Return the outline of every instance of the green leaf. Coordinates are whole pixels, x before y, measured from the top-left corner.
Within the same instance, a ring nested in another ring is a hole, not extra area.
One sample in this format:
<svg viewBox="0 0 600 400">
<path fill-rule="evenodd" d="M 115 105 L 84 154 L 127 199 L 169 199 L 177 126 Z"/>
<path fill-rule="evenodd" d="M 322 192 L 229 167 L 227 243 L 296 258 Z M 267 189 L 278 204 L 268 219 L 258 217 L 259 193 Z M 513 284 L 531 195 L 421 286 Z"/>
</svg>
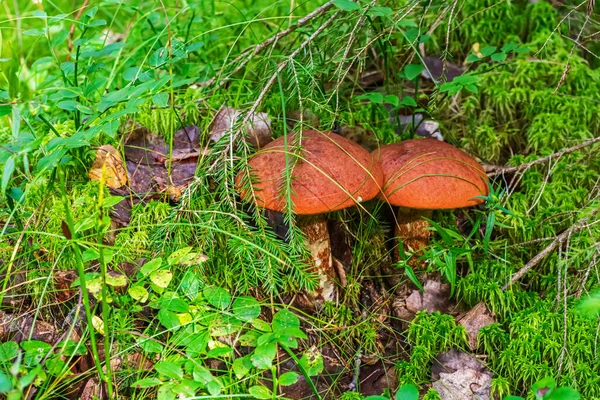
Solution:
<svg viewBox="0 0 600 400">
<path fill-rule="evenodd" d="M 177 298 L 174 298 L 170 299 L 165 299 L 160 302 L 160 306 L 161 308 L 165 308 L 171 311 L 178 313 L 184 313 L 189 311 L 189 307 L 187 303 L 181 299 Z"/>
<path fill-rule="evenodd" d="M 569 387 L 561 387 L 554 390 L 549 396 L 544 399 L 547 400 L 579 400 L 581 397 L 579 393 L 576 390 Z"/>
<path fill-rule="evenodd" d="M 141 285 L 136 285 L 129 288 L 128 287 L 128 292 L 132 299 L 141 303 L 145 303 L 148 299 L 148 291 Z"/>
<path fill-rule="evenodd" d="M 193 247 L 185 247 L 179 249 L 172 253 L 170 255 L 167 260 L 167 264 L 172 265 L 179 264 L 182 259 L 183 258 L 191 252 L 192 248 Z"/>
<path fill-rule="evenodd" d="M 164 326 L 168 329 L 172 329 L 180 326 L 180 321 L 178 315 L 173 312 L 166 309 L 160 309 L 157 315 L 159 320 L 163 326 Z"/>
<path fill-rule="evenodd" d="M 366 397 L 365 396 L 364 400 L 389 400 L 389 398 L 383 396 L 377 395 L 371 395 Z"/>
<path fill-rule="evenodd" d="M 518 48 L 520 46 L 516 43 L 506 43 L 501 49 L 501 51 L 507 53 L 512 51 Z"/>
<path fill-rule="evenodd" d="M 80 342 L 76 342 L 71 340 L 64 340 L 59 343 L 58 346 L 64 354 L 68 356 L 79 355 L 83 355 L 87 354 L 87 349 L 84 343 Z"/>
<path fill-rule="evenodd" d="M 401 386 L 396 393 L 396 400 L 419 400 L 419 392 L 415 385 L 409 384 Z"/>
<path fill-rule="evenodd" d="M 18 344 L 14 342 L 6 342 L 1 345 L 0 346 L 0 362 L 3 363 L 8 363 L 18 355 L 19 347 L 18 349 Z"/>
<path fill-rule="evenodd" d="M 7 160 L 4 165 L 3 169 L 1 187 L 1 193 L 4 193 L 6 190 L 12 174 L 15 169 L 15 161 L 14 156 L 10 156 Z"/>
<path fill-rule="evenodd" d="M 0 117 L 11 114 L 12 110 L 12 106 L 8 105 L 0 105 Z"/>
<path fill-rule="evenodd" d="M 463 87 L 469 91 L 476 94 L 478 93 L 478 89 L 477 86 L 473 85 L 467 85 Z"/>
<path fill-rule="evenodd" d="M 233 351 L 232 347 L 226 346 L 220 346 L 212 349 L 207 353 L 206 358 L 221 358 L 228 357 Z"/>
<path fill-rule="evenodd" d="M 469 54 L 466 60 L 466 62 L 471 63 L 477 62 L 481 60 L 476 54 Z"/>
<path fill-rule="evenodd" d="M 161 353 L 163 349 L 163 345 L 151 339 L 139 338 L 138 337 L 137 342 L 138 346 L 144 351 L 150 353 Z"/>
<path fill-rule="evenodd" d="M 264 332 L 272 332 L 272 328 L 270 324 L 262 320 L 258 319 L 254 319 L 251 323 L 252 326 L 259 331 Z"/>
<path fill-rule="evenodd" d="M 487 46 L 483 48 L 480 51 L 480 52 L 484 58 L 485 57 L 492 55 L 497 49 L 497 47 L 495 46 Z"/>
<path fill-rule="evenodd" d="M 203 290 L 203 294 L 206 299 L 208 303 L 217 308 L 224 310 L 228 307 L 231 302 L 231 295 L 224 289 L 219 287 L 213 286 L 205 286 Z"/>
<path fill-rule="evenodd" d="M 491 55 L 491 60 L 495 62 L 502 62 L 507 58 L 507 54 L 503 52 L 499 52 Z"/>
<path fill-rule="evenodd" d="M 287 309 L 282 309 L 277 312 L 273 317 L 272 327 L 274 332 L 281 331 L 288 328 L 295 328 L 299 329 L 300 325 L 300 321 L 296 315 Z"/>
<path fill-rule="evenodd" d="M 198 295 L 200 288 L 200 280 L 197 278 L 195 273 L 190 269 L 188 269 L 183 276 L 179 285 L 180 293 L 186 296 L 190 300 L 195 300 Z"/>
<path fill-rule="evenodd" d="M 409 96 L 406 96 L 402 99 L 401 103 L 402 105 L 415 107 L 418 105 L 414 98 Z"/>
<path fill-rule="evenodd" d="M 600 313 L 600 289 L 596 289 L 598 290 L 593 291 L 585 298 L 580 301 L 577 306 L 577 311 L 585 317 L 590 318 L 596 319 Z"/>
<path fill-rule="evenodd" d="M 534 383 L 531 388 L 535 395 L 542 397 L 545 393 L 545 391 L 549 390 L 553 390 L 556 386 L 556 382 L 554 378 L 550 377 L 546 377 Z M 543 391 L 544 393 L 540 396 L 539 391 Z"/>
<path fill-rule="evenodd" d="M 23 31 L 23 35 L 28 36 L 33 36 L 35 37 L 44 35 L 46 30 L 42 28 L 39 28 L 35 29 L 31 29 Z"/>
<path fill-rule="evenodd" d="M 271 391 L 264 386 L 260 385 L 256 385 L 249 388 L 249 394 L 258 399 L 271 399 L 272 395 Z"/>
<path fill-rule="evenodd" d="M 219 395 L 222 389 L 222 385 L 218 380 L 214 379 L 206 385 L 207 389 L 209 392 L 211 396 L 215 396 L 215 397 Z"/>
<path fill-rule="evenodd" d="M 299 376 L 296 372 L 290 371 L 283 374 L 279 377 L 278 381 L 281 386 L 289 386 L 295 384 L 297 381 Z"/>
<path fill-rule="evenodd" d="M 155 106 L 160 107 L 166 107 L 168 103 L 169 98 L 169 94 L 166 92 L 162 92 L 152 96 L 152 101 Z"/>
<path fill-rule="evenodd" d="M 148 388 L 156 386 L 162 384 L 163 382 L 157 378 L 146 378 L 135 381 L 131 386 L 133 388 L 140 389 L 144 388 Z"/>
<path fill-rule="evenodd" d="M 164 288 L 168 287 L 173 277 L 173 274 L 168 270 L 161 270 L 153 272 L 150 276 L 150 279 L 154 284 L 160 288 Z"/>
<path fill-rule="evenodd" d="M 214 378 L 209 370 L 204 367 L 200 365 L 195 365 L 193 369 L 193 371 L 192 375 L 194 380 L 205 385 L 214 380 Z"/>
<path fill-rule="evenodd" d="M 502 400 L 526 400 L 523 398 L 518 396 L 514 396 L 510 395 L 511 396 L 507 396 Z"/>
<path fill-rule="evenodd" d="M 334 0 L 333 3 L 335 6 L 344 11 L 348 11 L 349 12 L 359 10 L 361 9 L 360 5 L 355 2 L 348 0 Z"/>
<path fill-rule="evenodd" d="M 0 372 L 0 393 L 6 393 L 12 389 L 12 385 L 7 375 L 2 372 Z"/>
<path fill-rule="evenodd" d="M 304 370 L 308 376 L 315 376 L 321 373 L 324 367 L 322 355 L 316 347 L 310 347 L 303 355 L 299 362 L 300 365 Z"/>
<path fill-rule="evenodd" d="M 422 72 L 423 72 L 424 68 L 421 64 L 407 64 L 404 70 L 404 74 L 406 78 L 406 79 L 411 81 L 418 77 Z"/>
<path fill-rule="evenodd" d="M 235 373 L 237 379 L 241 379 L 245 377 L 249 372 L 253 366 L 249 356 L 243 356 L 245 357 L 236 358 L 232 365 L 233 372 Z"/>
<path fill-rule="evenodd" d="M 373 6 L 367 11 L 367 15 L 371 16 L 372 17 L 384 17 L 389 16 L 393 14 L 393 10 L 391 8 L 387 7 L 383 7 Z"/>
<path fill-rule="evenodd" d="M 232 306 L 232 310 L 235 317 L 243 321 L 250 321 L 259 316 L 261 311 L 260 309 L 260 305 L 257 300 L 252 297 L 248 296 L 242 296 L 235 299 Z"/>
<path fill-rule="evenodd" d="M 257 346 L 251 356 L 252 365 L 259 369 L 267 369 L 271 368 L 273 360 L 277 353 L 277 346 L 274 342 L 270 342 L 265 344 Z"/>
<path fill-rule="evenodd" d="M 385 95 L 383 99 L 384 102 L 392 105 L 396 108 L 399 104 L 399 100 L 398 96 L 394 95 Z"/>
<path fill-rule="evenodd" d="M 382 93 L 376 92 L 370 92 L 355 97 L 360 100 L 367 100 L 373 103 L 380 104 L 384 103 L 384 97 Z"/>
<path fill-rule="evenodd" d="M 158 269 L 162 264 L 162 260 L 159 256 L 158 258 L 152 260 L 148 262 L 147 262 L 141 267 L 140 272 L 142 276 L 146 276 L 150 274 L 152 272 Z"/>
<path fill-rule="evenodd" d="M 183 372 L 181 366 L 175 363 L 166 361 L 164 362 L 160 362 L 155 365 L 155 368 L 157 372 L 169 378 L 174 379 L 181 379 L 183 376 Z"/>
<path fill-rule="evenodd" d="M 406 265 L 405 268 L 405 272 L 408 277 L 419 290 L 423 292 L 425 291 L 423 287 L 419 281 L 415 273 L 412 268 L 408 265 Z"/>
</svg>

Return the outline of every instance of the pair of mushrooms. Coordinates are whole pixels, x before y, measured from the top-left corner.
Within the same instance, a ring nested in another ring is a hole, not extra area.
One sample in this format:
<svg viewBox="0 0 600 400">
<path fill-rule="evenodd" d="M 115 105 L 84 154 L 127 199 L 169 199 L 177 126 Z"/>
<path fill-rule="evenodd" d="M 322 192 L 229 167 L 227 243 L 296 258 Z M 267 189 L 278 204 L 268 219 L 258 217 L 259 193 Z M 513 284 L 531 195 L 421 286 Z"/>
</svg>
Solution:
<svg viewBox="0 0 600 400">
<path fill-rule="evenodd" d="M 461 208 L 476 205 L 482 201 L 475 196 L 488 195 L 488 178 L 480 165 L 466 153 L 446 143 L 433 139 L 414 139 L 384 146 L 370 153 L 355 143 L 335 133 L 306 130 L 299 139 L 296 134 L 288 135 L 287 142 L 281 137 L 270 143 L 252 156 L 248 161 L 254 180 L 251 190 L 242 186 L 243 172 L 237 176 L 236 183 L 244 200 L 254 202 L 257 207 L 282 212 L 285 206 L 285 198 L 282 194 L 283 179 L 282 174 L 287 165 L 294 165 L 291 182 L 291 198 L 298 225 L 304 234 L 312 257 L 311 264 L 320 278 L 319 288 L 310 296 L 317 301 L 334 301 L 336 292 L 334 278 L 336 274 L 331 254 L 326 213 L 352 206 L 379 196 L 392 205 L 399 206 L 395 235 L 402 241 L 401 245 L 411 248 L 417 252 L 426 245 L 429 238 L 428 224 L 422 217 L 431 215 L 432 210 Z M 292 143 L 301 143 L 300 151 L 296 154 L 291 153 Z"/>
</svg>

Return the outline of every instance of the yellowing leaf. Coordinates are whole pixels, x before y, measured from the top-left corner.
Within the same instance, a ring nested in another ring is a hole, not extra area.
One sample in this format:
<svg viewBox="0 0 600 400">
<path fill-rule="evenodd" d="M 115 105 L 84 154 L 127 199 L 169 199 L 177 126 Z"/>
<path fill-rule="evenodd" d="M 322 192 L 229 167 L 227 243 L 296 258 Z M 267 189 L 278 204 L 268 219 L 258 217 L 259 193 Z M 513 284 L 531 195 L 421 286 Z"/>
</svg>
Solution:
<svg viewBox="0 0 600 400">
<path fill-rule="evenodd" d="M 172 279 L 173 276 L 171 272 L 167 270 L 160 270 L 152 273 L 150 276 L 152 283 L 159 287 L 164 289 L 164 288 L 168 287 L 169 284 Z"/>
<path fill-rule="evenodd" d="M 142 286 L 133 286 L 128 289 L 129 296 L 130 295 L 134 300 L 138 301 L 142 303 L 146 302 L 148 299 L 148 291 Z"/>
<path fill-rule="evenodd" d="M 88 173 L 90 180 L 103 181 L 105 185 L 111 188 L 119 188 L 127 183 L 127 172 L 118 150 L 111 145 L 104 145 L 99 147 L 96 153 L 96 158 L 91 168 Z"/>
<path fill-rule="evenodd" d="M 178 313 L 177 316 L 179 320 L 181 325 L 185 325 L 189 323 L 193 320 L 191 315 L 189 314 L 191 313 Z"/>
<path fill-rule="evenodd" d="M 92 324 L 96 331 L 103 335 L 105 335 L 105 326 L 103 320 L 99 317 L 95 315 L 92 318 Z"/>
<path fill-rule="evenodd" d="M 101 292 L 102 288 L 102 281 L 100 278 L 96 278 L 86 282 L 86 287 L 88 292 L 96 297 L 97 294 Z"/>
<path fill-rule="evenodd" d="M 105 279 L 107 285 L 115 287 L 119 287 L 126 286 L 127 284 L 127 279 L 125 275 L 113 272 L 108 272 Z"/>
</svg>

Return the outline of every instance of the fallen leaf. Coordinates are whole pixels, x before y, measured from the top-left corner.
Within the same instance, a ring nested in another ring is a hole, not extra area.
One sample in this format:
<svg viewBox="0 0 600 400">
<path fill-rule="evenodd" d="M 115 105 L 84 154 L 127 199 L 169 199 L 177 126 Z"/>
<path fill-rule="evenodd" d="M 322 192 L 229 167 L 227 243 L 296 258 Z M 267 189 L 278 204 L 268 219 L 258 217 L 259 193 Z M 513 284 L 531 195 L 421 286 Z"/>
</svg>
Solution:
<svg viewBox="0 0 600 400">
<path fill-rule="evenodd" d="M 56 294 L 58 301 L 63 302 L 68 300 L 74 296 L 75 291 L 71 287 L 72 283 L 77 279 L 77 273 L 72 270 L 67 270 L 65 271 L 56 271 L 54 275 L 55 282 L 55 286 L 57 290 Z"/>
<path fill-rule="evenodd" d="M 491 385 L 493 374 L 484 364 L 468 354 L 453 349 L 439 354 L 434 361 L 432 367 L 433 387 L 439 394 L 441 399 L 446 400 L 481 399 L 490 399 Z"/>
<path fill-rule="evenodd" d="M 81 392 L 80 397 L 81 400 L 91 400 L 102 399 L 105 397 L 102 389 L 98 382 L 94 378 L 90 378 L 85 384 Z"/>
<path fill-rule="evenodd" d="M 243 128 L 247 135 L 247 142 L 257 148 L 263 147 L 268 143 L 272 141 L 271 121 L 267 114 L 261 112 L 252 115 L 247 123 Z M 210 140 L 216 142 L 222 138 L 226 133 L 230 132 L 238 120 L 242 115 L 242 111 L 236 109 L 231 107 L 222 107 L 217 113 L 212 124 L 210 134 Z"/>
<path fill-rule="evenodd" d="M 127 173 L 118 150 L 111 145 L 103 145 L 98 148 L 96 154 L 96 158 L 91 168 L 88 173 L 90 180 L 103 181 L 106 186 L 112 188 L 119 188 L 127 183 Z"/>
<path fill-rule="evenodd" d="M 105 334 L 105 325 L 103 320 L 99 317 L 95 315 L 93 316 L 92 317 L 92 325 L 97 332 L 104 336 Z"/>
<path fill-rule="evenodd" d="M 481 328 L 492 324 L 496 322 L 484 303 L 478 303 L 478 304 L 462 316 L 457 318 L 459 324 L 463 326 L 467 332 L 468 336 L 469 347 L 473 350 L 476 350 L 478 342 L 477 341 L 478 334 Z"/>
<path fill-rule="evenodd" d="M 58 329 L 53 325 L 47 322 L 34 318 L 30 315 L 20 316 L 16 316 L 12 314 L 5 313 L 0 311 L 0 339 L 4 340 L 11 340 L 18 343 L 24 340 L 39 340 L 44 342 L 53 344 L 58 336 Z M 31 339 L 29 336 L 31 332 Z"/>
</svg>

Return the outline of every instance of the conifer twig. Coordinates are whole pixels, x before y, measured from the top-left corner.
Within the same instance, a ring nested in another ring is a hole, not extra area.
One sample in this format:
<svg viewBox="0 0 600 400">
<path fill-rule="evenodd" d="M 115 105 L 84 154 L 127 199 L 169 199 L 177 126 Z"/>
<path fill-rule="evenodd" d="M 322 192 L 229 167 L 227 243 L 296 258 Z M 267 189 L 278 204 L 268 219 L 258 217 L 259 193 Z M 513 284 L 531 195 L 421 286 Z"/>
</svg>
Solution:
<svg viewBox="0 0 600 400">
<path fill-rule="evenodd" d="M 558 246 L 563 244 L 572 234 L 585 228 L 593 216 L 600 211 L 600 206 L 598 206 L 585 216 L 577 221 L 569 228 L 554 238 L 554 240 L 511 277 L 510 281 L 505 284 L 501 290 L 505 290 L 515 283 L 524 275 L 558 247 Z"/>
<path fill-rule="evenodd" d="M 261 51 L 268 46 L 277 43 L 282 38 L 286 36 L 324 13 L 333 6 L 333 0 L 331 0 L 302 18 L 295 24 L 271 37 L 263 42 L 255 46 L 253 50 L 247 55 L 250 48 L 246 49 L 237 57 L 233 60 L 232 64 L 238 64 L 230 74 L 219 81 L 219 86 L 223 86 L 227 82 L 228 82 L 231 76 L 243 69 L 250 60 Z M 205 86 L 209 86 L 215 83 L 218 77 L 213 77 L 202 85 Z"/>
</svg>

